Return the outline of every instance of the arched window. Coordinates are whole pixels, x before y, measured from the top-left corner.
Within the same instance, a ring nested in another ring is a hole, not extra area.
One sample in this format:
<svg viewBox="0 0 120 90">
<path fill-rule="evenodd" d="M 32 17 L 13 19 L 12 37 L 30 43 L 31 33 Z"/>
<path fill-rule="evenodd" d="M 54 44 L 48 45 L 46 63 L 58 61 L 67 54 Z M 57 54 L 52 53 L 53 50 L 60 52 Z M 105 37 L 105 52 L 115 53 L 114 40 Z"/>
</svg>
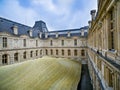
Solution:
<svg viewBox="0 0 120 90">
<path fill-rule="evenodd" d="M 40 50 L 40 55 L 42 55 L 42 50 Z"/>
<path fill-rule="evenodd" d="M 38 50 L 36 50 L 36 56 L 38 56 Z"/>
<path fill-rule="evenodd" d="M 77 50 L 74 50 L 74 56 L 77 56 Z"/>
<path fill-rule="evenodd" d="M 48 55 L 48 50 L 46 48 L 46 55 Z"/>
<path fill-rule="evenodd" d="M 64 55 L 64 50 L 62 50 L 62 55 Z"/>
<path fill-rule="evenodd" d="M 71 54 L 71 50 L 68 50 L 68 56 L 72 55 Z"/>
<path fill-rule="evenodd" d="M 81 50 L 81 56 L 85 56 L 85 50 Z"/>
<path fill-rule="evenodd" d="M 56 55 L 58 55 L 58 50 L 56 50 Z"/>
<path fill-rule="evenodd" d="M 2 64 L 8 64 L 8 56 L 9 55 L 6 54 L 2 55 Z"/>
<path fill-rule="evenodd" d="M 33 57 L 33 51 L 30 52 L 30 57 Z"/>
<path fill-rule="evenodd" d="M 14 61 L 18 61 L 18 53 L 15 53 L 14 56 Z"/>
<path fill-rule="evenodd" d="M 51 48 L 50 52 L 51 50 L 51 55 L 53 55 L 53 50 Z"/>
<path fill-rule="evenodd" d="M 23 54 L 23 58 L 26 59 L 26 50 Z"/>
</svg>

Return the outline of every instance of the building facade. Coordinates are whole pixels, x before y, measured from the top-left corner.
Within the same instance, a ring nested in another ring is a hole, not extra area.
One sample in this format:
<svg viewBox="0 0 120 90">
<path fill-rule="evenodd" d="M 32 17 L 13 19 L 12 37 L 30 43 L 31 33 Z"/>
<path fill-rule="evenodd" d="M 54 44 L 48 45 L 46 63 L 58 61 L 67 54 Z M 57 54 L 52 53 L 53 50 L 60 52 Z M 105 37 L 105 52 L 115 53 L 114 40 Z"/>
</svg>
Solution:
<svg viewBox="0 0 120 90">
<path fill-rule="evenodd" d="M 0 18 L 0 66 L 5 65 L 17 63 L 28 60 L 33 59 L 39 58 L 46 55 L 50 56 L 66 58 L 71 58 L 75 60 L 79 60 L 83 63 L 87 62 L 91 79 L 91 83 L 93 84 L 93 89 L 96 90 L 120 90 L 120 0 L 98 0 L 98 9 L 96 14 L 96 10 L 92 10 L 91 13 L 91 21 L 87 22 L 89 23 L 89 28 L 87 27 L 88 26 L 77 29 L 60 30 L 52 31 L 48 31 L 46 24 L 42 21 L 36 21 L 34 26 L 30 27 L 25 25 L 2 18 Z"/>
<path fill-rule="evenodd" d="M 2 18 L 0 18 L 0 57 L 0 65 L 5 65 L 12 64 L 28 60 L 33 59 L 39 58 L 46 55 L 50 56 L 59 57 L 63 57 L 76 59 L 81 60 L 86 58 L 87 40 L 86 41 L 88 26 L 77 29 L 51 31 L 48 31 L 48 30 L 45 23 L 42 21 L 36 21 L 34 26 L 32 27 L 31 27 L 15 22 Z"/>
<path fill-rule="evenodd" d="M 91 13 L 92 20 L 88 22 L 89 24 L 89 32 L 87 41 L 88 43 L 88 62 L 89 70 L 93 85 L 95 90 L 120 90 L 120 0 L 98 0 L 98 10 L 96 14 L 96 10 L 92 10 Z"/>
</svg>

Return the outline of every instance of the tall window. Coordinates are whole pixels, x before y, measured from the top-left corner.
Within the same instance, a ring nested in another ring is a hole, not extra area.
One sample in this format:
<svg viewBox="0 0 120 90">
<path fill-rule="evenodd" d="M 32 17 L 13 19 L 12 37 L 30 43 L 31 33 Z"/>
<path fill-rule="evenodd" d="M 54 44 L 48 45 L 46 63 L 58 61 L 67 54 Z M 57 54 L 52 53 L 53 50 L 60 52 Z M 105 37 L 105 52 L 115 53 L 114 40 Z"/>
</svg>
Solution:
<svg viewBox="0 0 120 90">
<path fill-rule="evenodd" d="M 23 39 L 23 46 L 26 47 L 26 39 Z"/>
<path fill-rule="evenodd" d="M 64 55 L 64 50 L 62 50 L 62 55 Z"/>
<path fill-rule="evenodd" d="M 7 54 L 3 54 L 5 55 L 2 55 L 2 64 L 7 64 L 8 62 L 8 58 Z"/>
<path fill-rule="evenodd" d="M 108 78 L 109 82 L 108 80 L 109 87 L 113 87 L 113 74 L 111 70 L 109 68 L 108 71 Z"/>
<path fill-rule="evenodd" d="M 38 56 L 38 50 L 36 50 L 36 56 Z"/>
<path fill-rule="evenodd" d="M 69 49 L 68 51 L 68 56 L 70 56 L 71 55 L 71 51 Z"/>
<path fill-rule="evenodd" d="M 58 55 L 58 50 L 56 50 L 56 55 Z"/>
<path fill-rule="evenodd" d="M 48 50 L 46 48 L 46 55 L 48 55 Z"/>
<path fill-rule="evenodd" d="M 109 31 L 110 29 L 109 34 L 109 49 L 115 49 L 115 45 L 114 40 L 115 42 L 114 36 L 115 32 L 114 27 L 114 18 L 115 16 L 113 10 L 114 12 L 113 8 L 109 13 L 110 20 L 109 23 Z"/>
<path fill-rule="evenodd" d="M 33 57 L 33 51 L 30 52 L 30 57 Z"/>
<path fill-rule="evenodd" d="M 6 48 L 7 46 L 7 38 L 5 37 L 3 37 L 3 48 Z"/>
<path fill-rule="evenodd" d="M 61 41 L 62 46 L 64 46 L 64 40 Z"/>
<path fill-rule="evenodd" d="M 40 55 L 42 55 L 42 50 L 40 50 Z"/>
<path fill-rule="evenodd" d="M 74 56 L 77 56 L 77 50 L 74 50 Z"/>
<path fill-rule="evenodd" d="M 26 50 L 23 54 L 23 58 L 26 59 Z"/>
<path fill-rule="evenodd" d="M 85 56 L 85 50 L 81 50 L 81 56 Z"/>
<path fill-rule="evenodd" d="M 14 56 L 14 61 L 18 61 L 18 53 L 15 53 Z"/>
<path fill-rule="evenodd" d="M 52 47 L 53 43 L 52 40 L 50 40 L 50 44 Z"/>
<path fill-rule="evenodd" d="M 74 39 L 74 45 L 77 46 L 77 39 Z"/>
<path fill-rule="evenodd" d="M 51 48 L 51 55 L 53 55 L 53 50 Z"/>
<path fill-rule="evenodd" d="M 38 45 L 38 40 L 36 40 L 36 48 Z"/>
</svg>

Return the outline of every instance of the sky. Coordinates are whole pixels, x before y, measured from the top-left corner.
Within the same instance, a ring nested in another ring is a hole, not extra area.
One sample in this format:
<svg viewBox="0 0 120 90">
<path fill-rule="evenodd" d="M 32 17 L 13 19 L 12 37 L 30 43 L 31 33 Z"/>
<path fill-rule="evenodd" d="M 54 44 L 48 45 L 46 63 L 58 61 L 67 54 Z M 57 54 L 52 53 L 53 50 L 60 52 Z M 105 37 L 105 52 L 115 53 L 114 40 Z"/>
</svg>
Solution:
<svg viewBox="0 0 120 90">
<path fill-rule="evenodd" d="M 45 22 L 49 31 L 60 30 L 71 29 L 83 27 L 88 25 L 88 21 L 91 20 L 90 10 L 97 9 L 97 0 L 0 0 L 0 17 L 1 17 L 23 24 L 33 27 L 35 23 L 35 21 L 37 21 L 41 20 Z"/>
</svg>

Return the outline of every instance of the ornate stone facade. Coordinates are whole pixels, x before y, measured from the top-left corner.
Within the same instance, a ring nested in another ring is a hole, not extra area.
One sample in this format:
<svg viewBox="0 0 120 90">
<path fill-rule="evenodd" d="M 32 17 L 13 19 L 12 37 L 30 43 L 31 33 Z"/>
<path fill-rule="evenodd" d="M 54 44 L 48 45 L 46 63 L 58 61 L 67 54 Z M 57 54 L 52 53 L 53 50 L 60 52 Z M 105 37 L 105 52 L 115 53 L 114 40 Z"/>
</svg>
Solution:
<svg viewBox="0 0 120 90">
<path fill-rule="evenodd" d="M 97 14 L 95 10 L 93 10 L 91 11 L 92 19 L 93 20 L 89 21 L 89 26 L 88 43 L 88 63 L 90 74 L 94 88 L 96 90 L 120 90 L 120 0 L 98 0 L 98 10 Z"/>
</svg>

